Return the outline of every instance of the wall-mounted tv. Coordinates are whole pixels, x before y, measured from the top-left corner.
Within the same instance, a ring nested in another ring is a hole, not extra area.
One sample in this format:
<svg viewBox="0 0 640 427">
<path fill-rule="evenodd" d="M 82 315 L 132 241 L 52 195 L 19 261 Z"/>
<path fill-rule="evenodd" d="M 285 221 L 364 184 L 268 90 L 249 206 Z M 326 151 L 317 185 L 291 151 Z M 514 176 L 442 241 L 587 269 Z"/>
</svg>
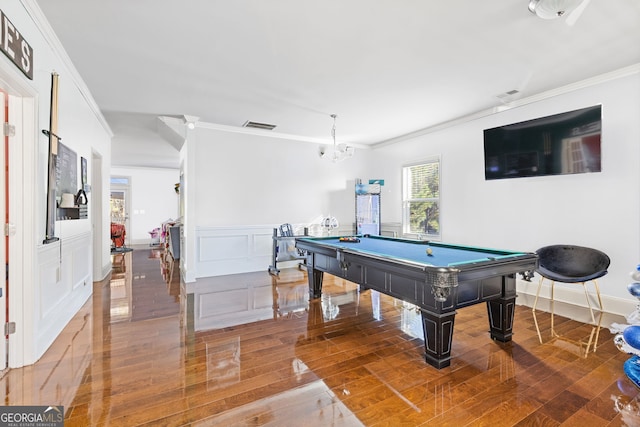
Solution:
<svg viewBox="0 0 640 427">
<path fill-rule="evenodd" d="M 510 178 L 597 172 L 601 172 L 601 104 L 591 107 L 484 130 L 485 179 L 489 180 Z"/>
</svg>

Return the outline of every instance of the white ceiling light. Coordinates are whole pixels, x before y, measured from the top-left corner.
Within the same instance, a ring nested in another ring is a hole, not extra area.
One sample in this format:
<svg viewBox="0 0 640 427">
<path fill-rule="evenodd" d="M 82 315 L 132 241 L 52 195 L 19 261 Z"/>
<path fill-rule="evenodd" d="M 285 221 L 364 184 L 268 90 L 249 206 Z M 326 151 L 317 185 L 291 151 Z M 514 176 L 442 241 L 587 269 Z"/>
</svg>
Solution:
<svg viewBox="0 0 640 427">
<path fill-rule="evenodd" d="M 530 0 L 529 3 L 528 9 L 542 19 L 553 19 L 560 18 L 580 5 L 583 0 Z"/>
<path fill-rule="evenodd" d="M 187 128 L 191 130 L 195 129 L 196 125 L 196 124 L 199 120 L 199 117 L 188 115 L 183 115 L 183 121 Z"/>
<path fill-rule="evenodd" d="M 336 122 L 337 114 L 331 114 L 330 116 L 333 120 L 333 126 L 331 132 L 332 137 L 333 141 L 333 151 L 327 156 L 323 150 L 320 154 L 322 158 L 327 157 L 334 162 L 338 162 L 351 157 L 354 155 L 355 149 L 353 146 L 350 146 L 343 143 L 337 145 L 336 138 Z"/>
</svg>

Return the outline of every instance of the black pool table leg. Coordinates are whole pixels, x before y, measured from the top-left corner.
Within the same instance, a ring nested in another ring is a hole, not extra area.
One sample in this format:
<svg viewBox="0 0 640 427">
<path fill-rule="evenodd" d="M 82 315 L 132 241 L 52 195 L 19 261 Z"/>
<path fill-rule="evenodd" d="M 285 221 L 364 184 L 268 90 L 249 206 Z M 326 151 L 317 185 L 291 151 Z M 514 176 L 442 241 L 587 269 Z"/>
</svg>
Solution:
<svg viewBox="0 0 640 427">
<path fill-rule="evenodd" d="M 487 306 L 490 329 L 491 338 L 503 342 L 511 341 L 512 336 L 515 308 L 515 295 L 514 297 L 510 297 L 487 301 Z"/>
<path fill-rule="evenodd" d="M 321 298 L 322 290 L 323 272 L 319 270 L 314 269 L 311 265 L 307 267 L 307 272 L 309 288 L 309 293 L 310 299 Z"/>
<path fill-rule="evenodd" d="M 455 315 L 455 311 L 440 314 L 432 313 L 421 310 L 423 324 L 426 362 L 438 369 L 446 367 L 450 365 L 452 343 Z"/>
</svg>

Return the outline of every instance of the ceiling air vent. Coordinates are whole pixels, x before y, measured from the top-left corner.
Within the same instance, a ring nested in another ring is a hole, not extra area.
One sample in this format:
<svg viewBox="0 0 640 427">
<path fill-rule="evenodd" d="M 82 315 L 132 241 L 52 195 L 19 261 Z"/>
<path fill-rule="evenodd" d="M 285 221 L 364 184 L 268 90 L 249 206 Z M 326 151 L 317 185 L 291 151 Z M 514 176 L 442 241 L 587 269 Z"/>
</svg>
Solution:
<svg viewBox="0 0 640 427">
<path fill-rule="evenodd" d="M 498 98 L 501 99 L 509 98 L 519 93 L 519 91 L 515 89 L 506 92 L 502 94 L 497 95 Z"/>
<path fill-rule="evenodd" d="M 276 126 L 277 125 L 270 124 L 251 121 L 246 121 L 243 125 L 243 127 L 248 128 L 253 128 L 267 130 L 273 130 Z"/>
</svg>

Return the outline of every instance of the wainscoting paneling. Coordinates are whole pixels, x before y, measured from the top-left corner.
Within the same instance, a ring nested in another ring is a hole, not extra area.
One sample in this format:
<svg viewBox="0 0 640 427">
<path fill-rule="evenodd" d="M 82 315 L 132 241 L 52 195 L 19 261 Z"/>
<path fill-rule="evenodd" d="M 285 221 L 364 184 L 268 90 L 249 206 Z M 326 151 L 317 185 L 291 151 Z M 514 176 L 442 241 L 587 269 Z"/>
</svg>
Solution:
<svg viewBox="0 0 640 427">
<path fill-rule="evenodd" d="M 65 288 L 65 283 L 62 279 L 60 258 L 61 249 L 60 248 L 61 242 L 56 242 L 43 247 L 39 255 L 39 296 L 38 300 L 39 304 L 36 308 L 37 312 L 37 319 L 46 319 L 54 309 L 59 306 L 63 299 L 70 292 L 70 286 Z"/>
<path fill-rule="evenodd" d="M 267 270 L 272 261 L 273 229 L 279 227 L 279 225 L 256 225 L 225 227 L 196 227 L 196 272 L 195 279 L 199 278 Z M 326 236 L 327 232 L 318 225 L 292 224 L 293 229 L 301 235 L 306 226 L 311 235 Z M 401 223 L 382 223 L 381 228 L 382 235 L 389 236 L 401 236 Z M 331 231 L 330 235 L 334 236 L 353 235 L 356 224 L 349 223 Z M 295 267 L 300 261 L 279 262 L 279 268 Z"/>
<path fill-rule="evenodd" d="M 252 235 L 244 235 L 228 236 L 215 235 L 211 236 L 200 236 L 199 241 L 198 262 L 224 261 L 247 258 L 250 252 L 249 239 Z"/>
<path fill-rule="evenodd" d="M 196 278 L 267 270 L 271 262 L 273 237 L 273 226 L 242 226 L 238 227 L 196 227 L 196 251 L 198 255 L 196 261 Z"/>
<path fill-rule="evenodd" d="M 87 232 L 74 236 L 65 238 L 60 241 L 38 247 L 38 282 L 34 290 L 36 294 L 34 299 L 39 302 L 36 308 L 33 339 L 36 359 L 40 358 L 65 326 L 87 300 L 92 292 L 91 232 Z"/>
</svg>

